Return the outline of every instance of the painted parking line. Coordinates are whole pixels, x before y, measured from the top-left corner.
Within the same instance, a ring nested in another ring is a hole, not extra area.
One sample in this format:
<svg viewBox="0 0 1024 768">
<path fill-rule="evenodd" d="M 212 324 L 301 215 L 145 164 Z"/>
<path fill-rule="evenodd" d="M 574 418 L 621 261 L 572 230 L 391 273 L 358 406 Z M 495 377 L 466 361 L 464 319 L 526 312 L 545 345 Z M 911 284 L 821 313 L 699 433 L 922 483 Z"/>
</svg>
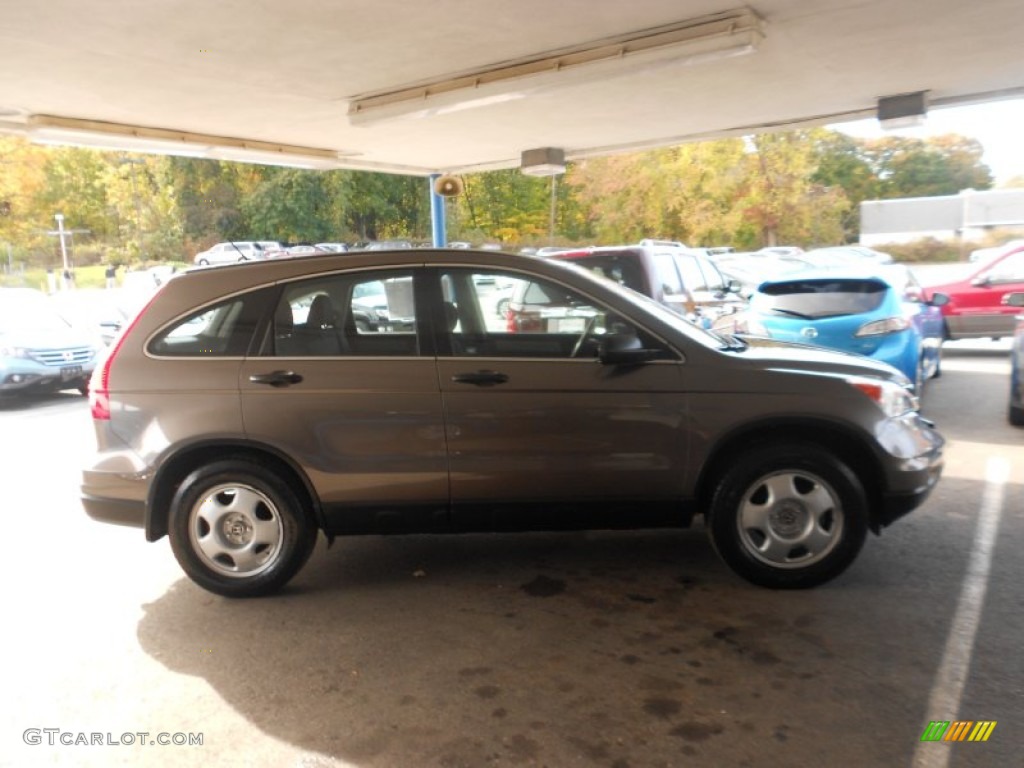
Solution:
<svg viewBox="0 0 1024 768">
<path fill-rule="evenodd" d="M 1010 475 L 1010 463 L 1002 457 L 990 457 L 986 465 L 985 489 L 982 497 L 977 529 L 956 610 L 939 669 L 928 702 L 926 717 L 944 720 L 956 720 L 969 671 L 973 648 L 979 625 L 989 578 L 995 543 L 1004 504 L 1005 487 Z M 952 752 L 948 743 L 939 744 L 920 742 L 915 751 L 912 763 L 913 768 L 943 768 L 948 765 Z"/>
</svg>

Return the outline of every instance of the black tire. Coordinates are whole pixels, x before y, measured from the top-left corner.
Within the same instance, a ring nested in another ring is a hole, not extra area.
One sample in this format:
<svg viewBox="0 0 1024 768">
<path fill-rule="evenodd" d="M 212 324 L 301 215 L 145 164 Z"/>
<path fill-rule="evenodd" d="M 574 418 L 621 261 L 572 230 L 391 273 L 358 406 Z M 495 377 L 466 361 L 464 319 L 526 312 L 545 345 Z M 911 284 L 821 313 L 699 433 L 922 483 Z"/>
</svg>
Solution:
<svg viewBox="0 0 1024 768">
<path fill-rule="evenodd" d="M 811 588 L 835 578 L 855 560 L 866 538 L 868 511 L 863 486 L 851 469 L 823 446 L 806 442 L 756 446 L 740 454 L 720 476 L 713 493 L 707 521 L 712 544 L 722 559 L 741 577 L 760 586 L 779 589 Z"/>
<path fill-rule="evenodd" d="M 1008 420 L 1011 425 L 1016 426 L 1024 426 L 1024 407 L 1016 406 L 1011 404 L 1008 409 Z"/>
<path fill-rule="evenodd" d="M 265 595 L 280 589 L 300 570 L 311 554 L 316 540 L 317 528 L 292 487 L 269 467 L 249 459 L 237 458 L 222 460 L 195 470 L 182 482 L 171 504 L 169 526 L 172 550 L 183 570 L 195 583 L 211 592 L 228 597 L 245 597 Z"/>
</svg>

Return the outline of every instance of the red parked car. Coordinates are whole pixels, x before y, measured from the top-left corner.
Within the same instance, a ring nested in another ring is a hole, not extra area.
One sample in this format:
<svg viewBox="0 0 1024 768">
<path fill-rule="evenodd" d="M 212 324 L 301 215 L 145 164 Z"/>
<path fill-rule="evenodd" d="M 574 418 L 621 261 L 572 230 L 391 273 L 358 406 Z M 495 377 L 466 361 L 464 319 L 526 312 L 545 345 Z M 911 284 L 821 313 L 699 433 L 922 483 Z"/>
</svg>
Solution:
<svg viewBox="0 0 1024 768">
<path fill-rule="evenodd" d="M 941 307 L 945 323 L 946 338 L 953 340 L 973 338 L 996 338 L 1013 336 L 1016 316 L 1020 310 L 1005 303 L 1003 297 L 1013 292 L 1024 291 L 1024 243 L 1006 250 L 1000 255 L 981 264 L 972 265 L 973 272 L 963 279 L 943 284 L 926 286 L 927 300 L 935 293 L 943 293 L 949 297 L 949 302 Z"/>
</svg>

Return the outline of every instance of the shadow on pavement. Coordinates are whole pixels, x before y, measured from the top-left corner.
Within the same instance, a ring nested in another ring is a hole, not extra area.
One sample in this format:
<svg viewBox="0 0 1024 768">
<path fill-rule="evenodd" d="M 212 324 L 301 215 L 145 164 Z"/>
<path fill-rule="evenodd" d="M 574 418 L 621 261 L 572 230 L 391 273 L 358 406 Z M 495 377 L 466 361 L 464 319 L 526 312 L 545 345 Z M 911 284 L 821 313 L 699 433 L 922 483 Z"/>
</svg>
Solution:
<svg viewBox="0 0 1024 768">
<path fill-rule="evenodd" d="M 56 407 L 70 402 L 79 401 L 84 404 L 88 400 L 76 391 L 61 391 L 53 393 L 26 395 L 0 395 L 0 412 L 36 411 L 42 409 Z"/>
<path fill-rule="evenodd" d="M 850 597 L 884 612 L 877 599 L 878 568 L 809 592 L 771 592 L 741 583 L 717 560 L 701 528 L 688 531 L 584 534 L 366 538 L 339 541 L 330 553 L 321 548 L 289 589 L 272 599 L 232 601 L 211 596 L 183 579 L 147 608 L 137 630 L 142 649 L 173 671 L 202 677 L 238 712 L 264 732 L 298 747 L 364 767 L 517 765 L 637 767 L 680 764 L 688 755 L 731 765 L 806 765 L 806 751 L 820 746 L 827 733 L 850 733 L 851 709 L 842 697 L 831 706 L 841 685 L 870 701 L 872 720 L 893 707 L 901 751 L 904 726 L 914 731 L 920 716 L 912 702 L 919 694 L 842 659 Z M 872 759 L 892 759 L 892 744 L 875 738 Z M 863 618 L 854 615 L 853 626 L 863 630 Z"/>
</svg>

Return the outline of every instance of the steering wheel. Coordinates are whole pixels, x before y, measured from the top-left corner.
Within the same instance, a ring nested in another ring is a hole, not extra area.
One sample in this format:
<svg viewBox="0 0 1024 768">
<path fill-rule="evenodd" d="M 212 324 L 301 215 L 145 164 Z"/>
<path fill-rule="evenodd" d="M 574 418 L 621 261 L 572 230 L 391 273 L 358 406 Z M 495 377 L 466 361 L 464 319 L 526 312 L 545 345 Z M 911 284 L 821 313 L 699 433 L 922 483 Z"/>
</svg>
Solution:
<svg viewBox="0 0 1024 768">
<path fill-rule="evenodd" d="M 592 332 L 597 320 L 596 314 L 588 318 L 586 322 L 583 330 L 575 343 L 571 352 L 571 358 L 579 357 L 586 341 Z"/>
</svg>

